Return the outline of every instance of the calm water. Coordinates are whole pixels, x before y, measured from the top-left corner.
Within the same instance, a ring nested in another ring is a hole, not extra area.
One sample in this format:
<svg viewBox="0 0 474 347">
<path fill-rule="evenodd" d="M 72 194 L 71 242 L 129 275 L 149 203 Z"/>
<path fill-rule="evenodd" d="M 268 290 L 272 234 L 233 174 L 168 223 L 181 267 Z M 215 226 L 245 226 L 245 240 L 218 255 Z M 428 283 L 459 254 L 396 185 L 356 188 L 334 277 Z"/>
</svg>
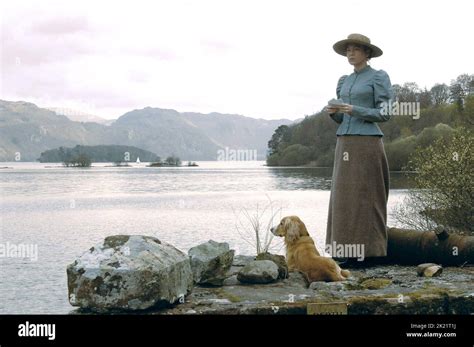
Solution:
<svg viewBox="0 0 474 347">
<path fill-rule="evenodd" d="M 296 214 L 305 222 L 319 249 L 323 250 L 331 181 L 331 170 L 323 168 L 267 168 L 263 162 L 198 162 L 199 167 L 163 168 L 147 168 L 145 162 L 131 167 L 115 168 L 100 164 L 88 169 L 52 167 L 39 163 L 0 163 L 0 167 L 10 167 L 0 170 L 0 244 L 32 244 L 38 246 L 38 258 L 35 262 L 28 258 L 0 257 L 0 313 L 30 314 L 39 313 L 68 313 L 73 309 L 67 301 L 66 266 L 78 256 L 108 235 L 123 234 L 138 234 L 154 236 L 186 252 L 191 247 L 210 239 L 228 243 L 239 254 L 255 254 L 255 248 L 244 240 L 252 237 L 250 225 L 242 212 L 246 211 L 255 216 L 258 209 L 262 224 L 268 223 L 271 211 L 264 208 L 271 203 L 278 220 L 280 216 Z M 395 224 L 390 215 L 391 209 L 404 198 L 407 186 L 400 174 L 392 173 L 391 190 L 389 200 L 389 225 Z M 273 244 L 272 252 L 283 253 L 281 241 Z"/>
</svg>

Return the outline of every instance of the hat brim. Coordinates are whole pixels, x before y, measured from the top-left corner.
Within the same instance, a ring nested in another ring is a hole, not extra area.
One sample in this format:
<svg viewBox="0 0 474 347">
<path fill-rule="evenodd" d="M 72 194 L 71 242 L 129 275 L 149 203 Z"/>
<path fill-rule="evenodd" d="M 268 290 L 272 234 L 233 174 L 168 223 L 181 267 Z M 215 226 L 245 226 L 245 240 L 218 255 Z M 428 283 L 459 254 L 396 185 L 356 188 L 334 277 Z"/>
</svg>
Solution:
<svg viewBox="0 0 474 347">
<path fill-rule="evenodd" d="M 372 44 L 369 44 L 363 41 L 358 40 L 354 39 L 347 39 L 336 42 L 333 46 L 333 48 L 335 52 L 341 55 L 346 56 L 346 46 L 349 44 L 356 44 L 365 46 L 371 49 L 372 51 L 372 58 L 378 57 L 382 55 L 383 51 L 378 47 Z"/>
</svg>

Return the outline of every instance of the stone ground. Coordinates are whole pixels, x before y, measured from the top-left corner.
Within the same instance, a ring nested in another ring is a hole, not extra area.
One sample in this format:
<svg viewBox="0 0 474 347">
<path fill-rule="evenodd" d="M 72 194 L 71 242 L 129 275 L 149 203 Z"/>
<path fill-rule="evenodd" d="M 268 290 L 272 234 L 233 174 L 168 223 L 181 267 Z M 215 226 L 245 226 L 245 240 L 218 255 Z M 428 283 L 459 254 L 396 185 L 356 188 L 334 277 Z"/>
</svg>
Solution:
<svg viewBox="0 0 474 347">
<path fill-rule="evenodd" d="M 166 309 L 141 311 L 140 314 L 159 314 L 172 315 L 191 314 L 195 315 L 212 314 L 308 314 L 308 307 L 314 307 L 315 303 L 331 314 L 337 307 L 346 307 L 346 314 L 474 314 L 474 266 L 456 267 L 445 267 L 440 277 L 418 277 L 415 266 L 384 265 L 366 268 L 350 269 L 352 275 L 348 281 L 331 283 L 315 282 L 308 288 L 303 276 L 297 272 L 290 272 L 289 278 L 269 284 L 241 285 L 236 278 L 236 274 L 249 259 L 238 255 L 229 273 L 229 277 L 221 287 L 211 287 L 195 286 L 191 294 L 186 297 L 185 302 Z M 87 313 L 77 311 L 71 313 Z"/>
</svg>

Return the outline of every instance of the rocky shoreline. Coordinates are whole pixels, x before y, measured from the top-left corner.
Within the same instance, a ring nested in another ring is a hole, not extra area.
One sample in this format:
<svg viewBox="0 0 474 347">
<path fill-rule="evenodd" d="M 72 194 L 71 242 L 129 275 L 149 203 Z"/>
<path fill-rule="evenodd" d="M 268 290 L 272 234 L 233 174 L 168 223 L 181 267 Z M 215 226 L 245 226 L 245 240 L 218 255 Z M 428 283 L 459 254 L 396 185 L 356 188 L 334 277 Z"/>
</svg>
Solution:
<svg viewBox="0 0 474 347">
<path fill-rule="evenodd" d="M 165 244 L 157 244 L 154 238 L 122 235 L 107 238 L 102 245 L 102 254 L 94 247 L 68 267 L 68 282 L 70 303 L 79 307 L 70 314 L 130 314 L 173 315 L 284 314 L 347 314 L 351 315 L 372 314 L 474 314 L 474 266 L 447 267 L 432 273 L 433 277 L 424 277 L 417 266 L 383 265 L 352 269 L 349 280 L 341 282 L 316 282 L 309 284 L 300 272 L 285 272 L 285 263 L 281 261 L 282 256 L 266 255 L 257 260 L 250 256 L 234 255 L 226 243 L 208 242 L 191 249 L 187 256 Z M 165 259 L 171 252 L 179 267 L 173 264 L 167 268 L 173 276 L 166 275 L 162 268 L 156 270 L 156 275 L 149 271 L 150 262 L 143 268 L 133 268 L 131 258 L 138 265 L 137 259 L 153 260 L 153 266 L 160 263 L 156 254 L 166 248 Z M 154 285 L 148 287 L 130 286 L 130 282 L 138 284 L 145 273 L 146 283 Z M 141 300 L 140 295 L 149 299 L 152 289 L 155 300 Z M 151 242 L 154 249 L 155 254 L 145 247 Z M 122 273 L 121 281 L 117 277 L 111 282 L 106 279 L 114 277 Z M 173 284 L 180 288 L 173 294 Z M 107 298 L 109 304 L 101 307 Z M 125 300 L 112 300 L 115 296 Z M 127 295 L 134 298 L 130 301 Z"/>
<path fill-rule="evenodd" d="M 347 314 L 355 315 L 368 314 L 474 314 L 474 267 L 447 267 L 441 276 L 436 278 L 418 277 L 415 266 L 384 265 L 371 268 L 353 270 L 350 280 L 342 282 L 313 282 L 308 289 L 304 279 L 299 273 L 290 272 L 289 278 L 279 282 L 263 285 L 241 285 L 231 277 L 222 288 L 195 287 L 184 303 L 163 311 L 151 311 L 146 313 L 156 314 L 307 314 L 312 305 L 321 304 L 330 310 L 329 314 L 338 314 L 337 307 L 341 303 L 347 307 Z M 334 312 L 331 311 L 333 305 Z"/>
</svg>

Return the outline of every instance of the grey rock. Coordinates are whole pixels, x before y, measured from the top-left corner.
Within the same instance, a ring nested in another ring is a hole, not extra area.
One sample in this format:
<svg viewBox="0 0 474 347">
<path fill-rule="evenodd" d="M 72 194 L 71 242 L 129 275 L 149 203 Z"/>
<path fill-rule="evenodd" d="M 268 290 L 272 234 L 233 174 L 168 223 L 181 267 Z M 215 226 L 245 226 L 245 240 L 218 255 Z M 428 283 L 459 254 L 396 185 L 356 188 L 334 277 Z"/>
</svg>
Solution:
<svg viewBox="0 0 474 347">
<path fill-rule="evenodd" d="M 192 248 L 188 252 L 195 283 L 209 285 L 221 286 L 222 285 L 233 262 L 234 250 L 229 250 L 229 245 L 226 243 L 219 243 L 212 240 Z"/>
<path fill-rule="evenodd" d="M 136 235 L 117 235 L 106 237 L 103 242 L 93 247 L 83 254 L 67 267 L 68 292 L 71 305 L 95 311 L 122 310 L 141 310 L 153 307 L 162 307 L 182 300 L 192 290 L 193 280 L 189 258 L 180 250 L 153 237 Z"/>
<path fill-rule="evenodd" d="M 292 271 L 288 273 L 288 278 L 284 280 L 284 282 L 289 284 L 296 285 L 300 286 L 304 288 L 308 288 L 309 284 L 308 280 L 306 275 L 299 271 Z"/>
<path fill-rule="evenodd" d="M 273 261 L 267 260 L 257 260 L 250 263 L 243 267 L 241 271 L 238 273 L 237 278 L 240 282 L 252 284 L 257 283 L 262 284 L 274 282 L 278 279 L 278 267 Z"/>
<path fill-rule="evenodd" d="M 277 255 L 273 254 L 266 252 L 268 253 L 262 253 L 258 255 L 257 254 L 256 260 L 269 260 L 274 262 L 278 267 L 279 276 L 277 276 L 281 279 L 284 279 L 288 277 L 288 268 L 285 257 L 281 255 Z"/>
<path fill-rule="evenodd" d="M 239 285 L 240 283 L 237 279 L 237 275 L 232 275 L 232 276 L 225 279 L 223 283 L 224 286 L 232 286 Z"/>
<path fill-rule="evenodd" d="M 226 278 L 228 278 L 232 276 L 237 274 L 242 268 L 242 266 L 236 266 L 232 265 L 229 270 L 228 270 L 226 274 Z"/>
<path fill-rule="evenodd" d="M 253 256 L 241 255 L 235 255 L 233 261 L 233 266 L 244 266 L 251 262 L 255 260 L 255 257 Z"/>
</svg>

